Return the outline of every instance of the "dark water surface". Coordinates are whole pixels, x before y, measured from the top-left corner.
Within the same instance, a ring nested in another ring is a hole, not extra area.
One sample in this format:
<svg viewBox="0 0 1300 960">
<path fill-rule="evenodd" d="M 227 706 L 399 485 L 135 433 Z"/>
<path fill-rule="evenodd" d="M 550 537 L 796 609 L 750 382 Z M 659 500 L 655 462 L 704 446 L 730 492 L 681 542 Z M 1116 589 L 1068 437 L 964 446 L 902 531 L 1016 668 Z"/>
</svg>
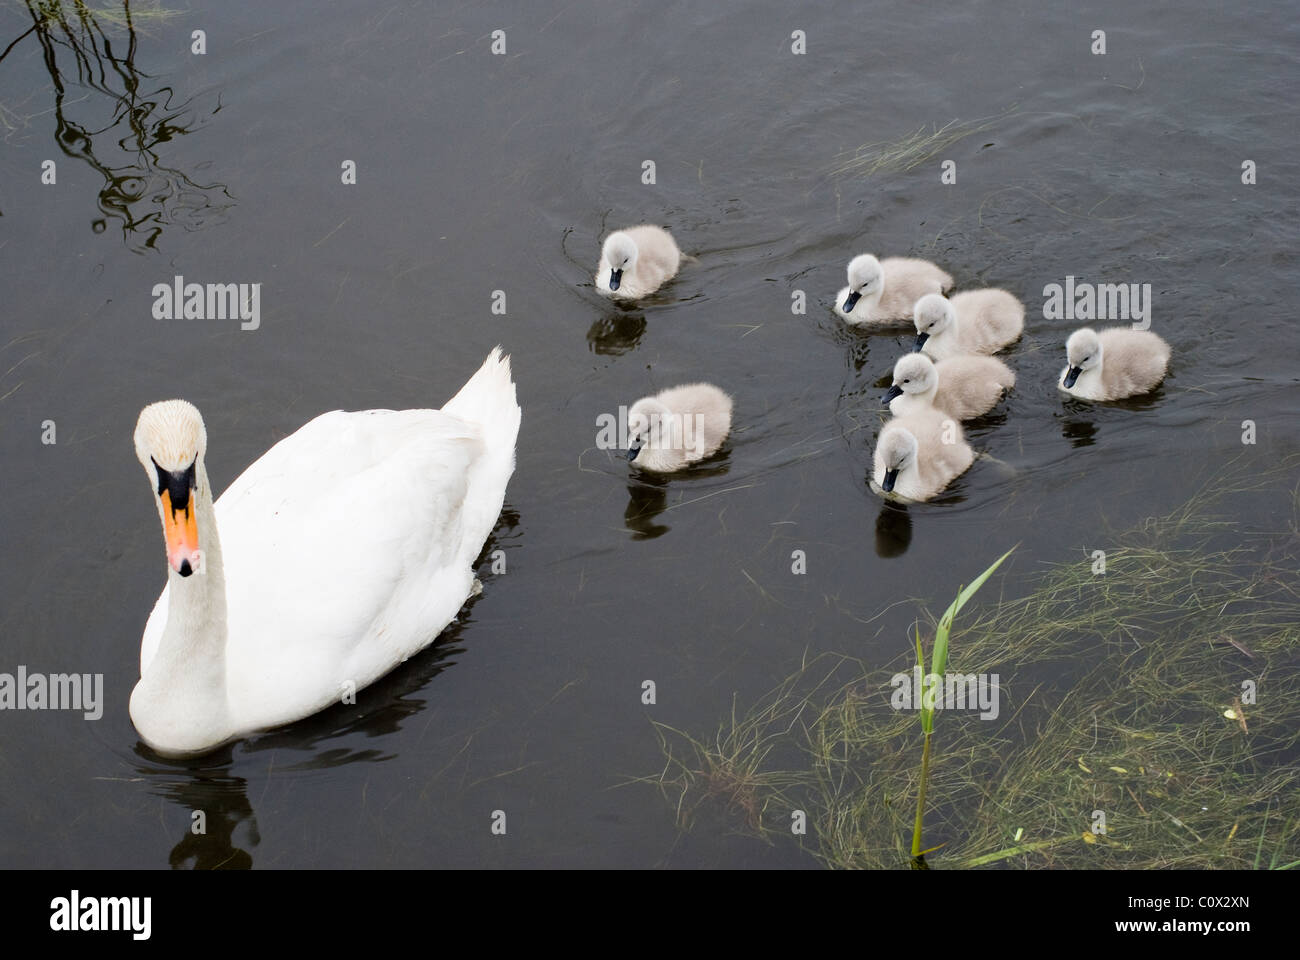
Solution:
<svg viewBox="0 0 1300 960">
<path fill-rule="evenodd" d="M 886 605 L 915 596 L 941 603 L 1010 544 L 1022 543 L 1001 586 L 1009 593 L 1043 564 L 1085 560 L 1104 532 L 1176 506 L 1228 460 L 1261 470 L 1297 451 L 1297 70 L 1300 30 L 1292 4 L 836 3 L 205 3 L 159 18 L 157 6 L 91 4 L 99 18 L 35 23 L 28 4 L 1 0 L 0 165 L 0 478 L 0 669 L 104 674 L 104 714 L 0 712 L 0 864 L 7 866 L 813 866 L 796 845 L 770 847 L 707 828 L 679 836 L 671 808 L 653 787 L 626 782 L 663 767 L 652 719 L 701 734 L 797 668 L 805 652 L 842 651 L 883 667 L 906 649 L 910 603 L 865 626 Z M 524 414 L 515 475 L 494 540 L 508 562 L 440 642 L 346 706 L 189 763 L 161 761 L 140 745 L 127 714 L 142 628 L 165 577 L 158 525 L 130 440 L 144 404 L 183 395 L 205 413 L 212 483 L 219 492 L 270 445 L 326 409 L 440 406 L 500 342 L 512 355 Z M 885 514 L 865 483 L 886 375 L 911 337 L 853 334 L 828 312 L 848 259 L 861 251 L 935 259 L 965 287 L 1004 285 L 1027 302 L 1026 337 L 1006 354 L 1020 385 L 967 439 L 987 455 L 940 502 Z M 1063 402 L 1053 386 L 1074 321 L 1043 319 L 1043 286 L 1067 278 L 1152 285 L 1152 327 L 1174 347 L 1172 375 L 1151 399 L 1111 407 Z M 691 474 L 648 483 L 596 443 L 596 418 L 655 390 L 700 378 L 734 393 L 737 420 L 724 456 Z M 655 301 L 627 311 L 601 300 L 590 281 L 605 230 L 641 220 L 668 225 L 694 261 Z M 180 274 L 188 281 L 262 283 L 260 328 L 241 332 L 238 320 L 154 320 L 152 286 Z M 953 123 L 952 140 L 910 168 L 844 169 L 862 144 L 891 143 Z M 1242 531 L 1283 527 L 1289 500 L 1260 498 Z M 507 812 L 507 836 L 490 834 L 492 811 Z M 206 811 L 207 835 L 190 834 L 191 811 Z M 956 161 L 957 184 L 940 184 L 941 161 Z M 806 551 L 807 575 L 791 574 L 792 550 Z M 1095 29 L 1107 31 L 1107 54 L 1089 53 Z M 791 53 L 791 31 L 806 31 L 807 55 Z M 357 184 L 339 183 L 344 160 L 357 162 Z M 41 185 L 42 161 L 56 161 L 57 183 Z M 506 31 L 506 55 L 489 53 L 495 29 Z M 1256 422 L 1258 443 L 1241 445 L 1244 419 Z M 1242 185 L 1242 161 L 1256 162 L 1258 183 Z M 806 291 L 807 314 L 791 313 L 792 291 Z M 642 681 L 656 681 L 657 704 L 641 703 Z M 507 314 L 491 312 L 493 290 L 506 291 Z M 208 52 L 191 54 L 191 32 L 202 29 Z"/>
</svg>

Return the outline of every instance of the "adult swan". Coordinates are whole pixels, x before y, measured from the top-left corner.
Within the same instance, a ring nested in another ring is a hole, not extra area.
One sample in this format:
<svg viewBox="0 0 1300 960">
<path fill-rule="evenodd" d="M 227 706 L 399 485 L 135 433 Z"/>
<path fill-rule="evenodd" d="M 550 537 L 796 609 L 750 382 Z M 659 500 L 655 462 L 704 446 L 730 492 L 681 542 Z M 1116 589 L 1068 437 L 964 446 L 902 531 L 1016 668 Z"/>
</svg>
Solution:
<svg viewBox="0 0 1300 960">
<path fill-rule="evenodd" d="M 202 753 L 242 736 L 304 718 L 364 687 L 431 643 L 479 587 L 471 568 L 499 516 L 514 460 L 521 414 L 508 360 L 498 347 L 443 410 L 326 412 L 276 444 L 241 474 L 214 504 L 205 465 L 206 431 L 198 409 L 182 399 L 155 403 L 142 410 L 134 435 L 136 453 L 155 493 L 166 542 L 168 581 L 144 629 L 140 658 L 141 676 L 130 699 L 130 716 L 143 741 L 161 755 L 180 756 Z"/>
</svg>

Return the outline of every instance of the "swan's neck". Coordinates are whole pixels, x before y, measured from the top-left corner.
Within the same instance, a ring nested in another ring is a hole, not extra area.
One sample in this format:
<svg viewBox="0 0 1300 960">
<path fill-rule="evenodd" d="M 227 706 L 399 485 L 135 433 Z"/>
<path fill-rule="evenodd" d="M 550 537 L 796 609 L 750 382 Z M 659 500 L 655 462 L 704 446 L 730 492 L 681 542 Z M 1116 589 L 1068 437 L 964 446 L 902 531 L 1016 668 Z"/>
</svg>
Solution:
<svg viewBox="0 0 1300 960">
<path fill-rule="evenodd" d="M 223 563 L 210 484 L 203 464 L 199 462 L 196 473 L 196 525 L 202 561 L 188 578 L 169 568 L 169 599 L 166 625 L 156 653 L 141 682 L 141 693 L 154 703 L 155 712 L 182 712 L 194 722 L 213 731 L 227 725 L 226 670 L 227 613 Z"/>
</svg>

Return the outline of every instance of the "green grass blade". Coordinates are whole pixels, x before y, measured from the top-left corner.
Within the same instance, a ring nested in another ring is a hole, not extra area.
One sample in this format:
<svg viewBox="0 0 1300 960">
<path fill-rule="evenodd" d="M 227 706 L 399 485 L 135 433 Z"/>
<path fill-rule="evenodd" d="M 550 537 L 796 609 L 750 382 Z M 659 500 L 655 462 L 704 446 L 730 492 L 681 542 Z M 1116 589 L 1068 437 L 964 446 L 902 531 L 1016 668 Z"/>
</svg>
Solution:
<svg viewBox="0 0 1300 960">
<path fill-rule="evenodd" d="M 968 586 L 960 590 L 957 597 L 945 612 L 938 625 L 934 648 L 932 655 L 933 672 L 941 677 L 945 672 L 948 655 L 949 635 L 953 621 L 956 615 L 1016 547 L 1013 546 L 999 558 Z"/>
<path fill-rule="evenodd" d="M 923 681 L 926 674 L 925 661 L 919 627 L 919 623 L 914 623 L 917 663 L 920 669 L 920 675 Z M 919 716 L 924 731 L 927 735 L 933 733 L 933 710 L 917 704 L 921 707 Z M 922 696 L 922 691 L 916 690 L 912 694 L 917 697 Z"/>
</svg>

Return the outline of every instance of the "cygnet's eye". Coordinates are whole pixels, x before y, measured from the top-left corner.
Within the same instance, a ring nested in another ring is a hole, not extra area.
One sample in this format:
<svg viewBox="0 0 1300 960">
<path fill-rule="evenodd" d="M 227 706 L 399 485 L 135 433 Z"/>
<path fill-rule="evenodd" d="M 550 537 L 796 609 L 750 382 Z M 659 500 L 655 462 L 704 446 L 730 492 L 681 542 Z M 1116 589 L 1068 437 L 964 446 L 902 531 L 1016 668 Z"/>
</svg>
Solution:
<svg viewBox="0 0 1300 960">
<path fill-rule="evenodd" d="M 910 383 L 910 378 L 905 378 L 903 381 L 903 383 Z"/>
</svg>

